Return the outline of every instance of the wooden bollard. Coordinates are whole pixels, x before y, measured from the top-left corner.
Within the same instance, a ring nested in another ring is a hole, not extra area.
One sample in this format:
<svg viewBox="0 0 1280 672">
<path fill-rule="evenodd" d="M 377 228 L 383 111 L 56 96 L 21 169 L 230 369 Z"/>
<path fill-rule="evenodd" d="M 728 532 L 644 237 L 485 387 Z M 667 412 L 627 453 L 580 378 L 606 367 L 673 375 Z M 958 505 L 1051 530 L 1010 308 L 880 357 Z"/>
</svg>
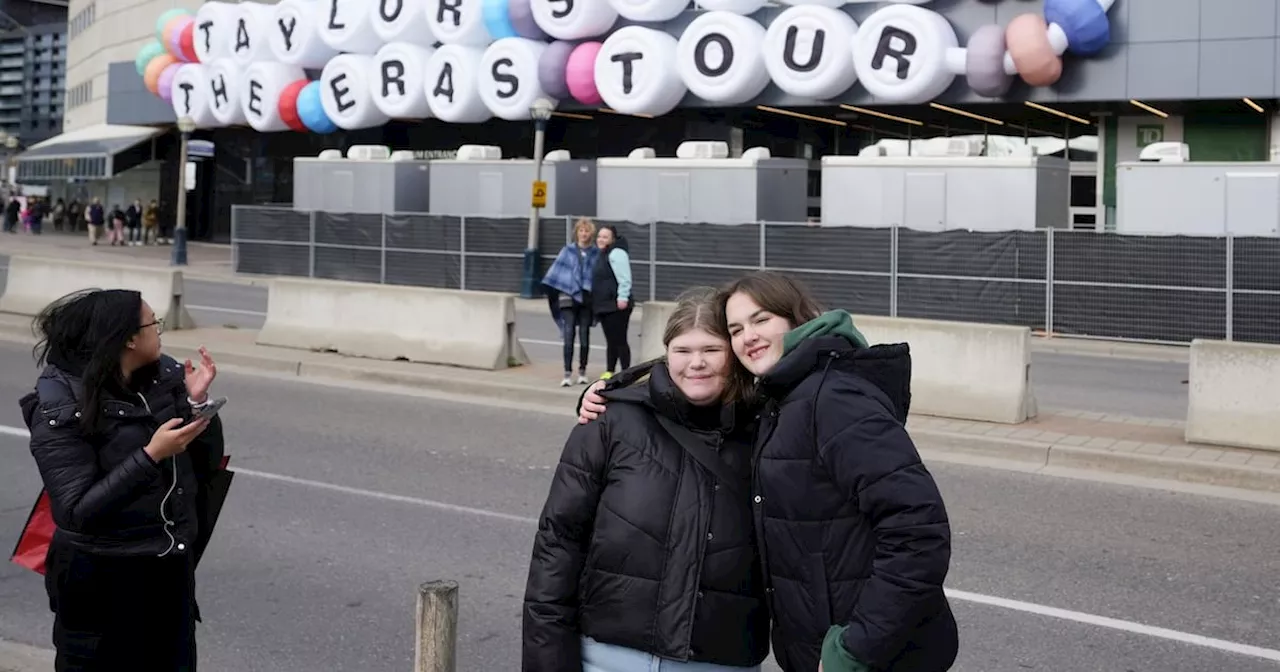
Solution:
<svg viewBox="0 0 1280 672">
<path fill-rule="evenodd" d="M 414 672 L 456 672 L 457 623 L 458 615 L 458 584 L 453 581 L 433 581 L 421 585 L 418 592 L 416 626 L 417 631 Z"/>
</svg>

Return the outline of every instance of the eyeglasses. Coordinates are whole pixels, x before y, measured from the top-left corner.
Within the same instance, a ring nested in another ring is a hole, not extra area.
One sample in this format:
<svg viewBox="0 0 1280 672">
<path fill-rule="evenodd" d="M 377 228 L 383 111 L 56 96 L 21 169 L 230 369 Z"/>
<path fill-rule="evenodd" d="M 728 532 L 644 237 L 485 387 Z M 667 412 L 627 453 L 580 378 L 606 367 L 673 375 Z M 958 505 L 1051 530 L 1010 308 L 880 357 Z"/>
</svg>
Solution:
<svg viewBox="0 0 1280 672">
<path fill-rule="evenodd" d="M 139 330 L 154 326 L 158 335 L 162 334 L 164 330 L 164 319 L 158 319 L 151 323 L 141 325 Z"/>
</svg>

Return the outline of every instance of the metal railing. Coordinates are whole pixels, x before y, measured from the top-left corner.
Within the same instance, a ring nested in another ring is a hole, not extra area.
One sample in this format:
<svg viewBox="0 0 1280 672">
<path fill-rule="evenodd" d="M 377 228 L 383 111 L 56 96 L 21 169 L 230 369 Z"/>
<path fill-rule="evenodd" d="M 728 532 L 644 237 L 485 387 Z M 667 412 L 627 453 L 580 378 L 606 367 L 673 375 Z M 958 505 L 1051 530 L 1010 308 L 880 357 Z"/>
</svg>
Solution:
<svg viewBox="0 0 1280 672">
<path fill-rule="evenodd" d="M 906 228 L 824 227 L 809 223 L 752 222 L 739 225 L 612 222 L 629 241 L 637 300 L 669 300 L 691 285 L 718 285 L 751 270 L 769 269 L 792 273 L 808 284 L 825 304 L 858 313 L 1018 325 L 1053 334 L 1181 344 L 1197 338 L 1280 343 L 1280 239 L 1268 237 L 1140 235 L 1054 229 L 1019 231 L 922 231 Z M 286 207 L 236 206 L 231 222 L 236 272 L 474 290 L 518 292 L 527 222 L 525 218 L 466 217 L 403 213 L 372 215 L 295 211 Z M 574 217 L 544 218 L 539 242 L 545 270 L 570 237 Z"/>
</svg>

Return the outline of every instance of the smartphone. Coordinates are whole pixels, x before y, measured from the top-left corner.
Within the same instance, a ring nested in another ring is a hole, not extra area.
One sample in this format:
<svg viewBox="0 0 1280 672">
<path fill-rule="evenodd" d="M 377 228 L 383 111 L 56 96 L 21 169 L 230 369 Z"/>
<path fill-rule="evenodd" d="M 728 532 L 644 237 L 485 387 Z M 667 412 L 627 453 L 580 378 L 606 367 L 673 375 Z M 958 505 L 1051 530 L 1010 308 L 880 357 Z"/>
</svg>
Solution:
<svg viewBox="0 0 1280 672">
<path fill-rule="evenodd" d="M 212 418 L 217 415 L 220 410 L 227 402 L 229 398 L 223 397 L 211 401 L 205 406 L 193 409 L 194 418 Z"/>
</svg>

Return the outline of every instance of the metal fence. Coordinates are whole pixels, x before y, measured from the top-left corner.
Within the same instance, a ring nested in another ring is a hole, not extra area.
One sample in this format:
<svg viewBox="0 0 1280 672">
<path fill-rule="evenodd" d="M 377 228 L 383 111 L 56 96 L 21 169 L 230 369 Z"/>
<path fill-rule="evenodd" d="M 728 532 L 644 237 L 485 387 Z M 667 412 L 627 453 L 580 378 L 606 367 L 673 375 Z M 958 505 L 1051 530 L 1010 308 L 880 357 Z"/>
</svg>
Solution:
<svg viewBox="0 0 1280 672">
<path fill-rule="evenodd" d="M 757 268 L 784 271 L 801 279 L 828 305 L 857 313 L 1017 325 L 1055 334 L 1174 343 L 1203 338 L 1280 343 L 1280 238 L 1140 235 L 1060 230 L 985 232 L 963 231 L 926 232 L 903 228 L 822 227 L 812 224 L 759 222 L 737 225 L 611 222 L 629 241 L 637 300 L 669 300 L 691 285 L 717 285 Z M 527 219 L 404 214 L 371 215 L 297 211 L 277 207 L 237 206 L 231 221 L 236 272 L 461 289 L 514 292 L 519 290 Z M 544 218 L 539 240 L 545 269 L 571 235 L 573 218 Z"/>
</svg>

